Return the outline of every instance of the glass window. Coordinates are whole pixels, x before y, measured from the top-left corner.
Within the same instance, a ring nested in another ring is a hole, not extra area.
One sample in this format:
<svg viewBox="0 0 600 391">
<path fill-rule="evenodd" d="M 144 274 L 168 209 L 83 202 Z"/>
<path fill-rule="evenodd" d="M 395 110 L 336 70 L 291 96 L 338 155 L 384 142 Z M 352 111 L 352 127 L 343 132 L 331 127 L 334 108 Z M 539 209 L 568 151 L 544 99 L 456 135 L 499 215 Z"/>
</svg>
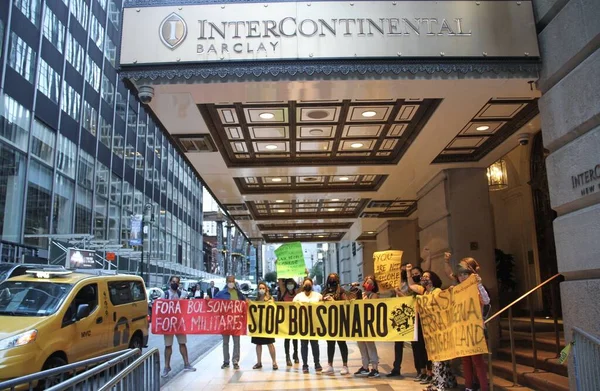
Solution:
<svg viewBox="0 0 600 391">
<path fill-rule="evenodd" d="M 49 234 L 49 230 L 50 214 L 52 199 L 51 195 L 52 191 L 52 171 L 45 167 L 35 161 L 31 161 L 29 168 L 25 221 L 25 243 L 31 245 L 41 247 L 47 247 L 48 243 L 48 238 L 30 237 L 28 239 L 27 235 L 42 235 Z"/>
<path fill-rule="evenodd" d="M 8 63 L 13 69 L 31 83 L 34 81 L 35 67 L 35 51 L 30 47 L 17 35 L 13 32 L 11 35 L 11 44 Z"/>
<path fill-rule="evenodd" d="M 0 305 L 0 314 L 4 315 L 31 316 L 39 317 L 51 315 L 56 312 L 71 290 L 74 285 L 50 282 L 46 280 L 34 281 L 14 281 L 8 280 L 0 283 L 0 291 L 10 293 L 10 295 L 3 295 Z"/>
<path fill-rule="evenodd" d="M 124 136 L 115 132 L 113 139 L 113 148 L 112 150 L 114 154 L 122 158 L 123 160 L 124 156 Z"/>
<path fill-rule="evenodd" d="M 118 176 L 111 172 L 110 201 L 119 204 L 121 204 L 121 200 L 122 180 Z"/>
<path fill-rule="evenodd" d="M 116 111 L 123 121 L 125 121 L 125 118 L 127 110 L 127 106 L 125 98 L 123 98 L 122 94 L 118 91 L 116 97 L 117 95 Z"/>
<path fill-rule="evenodd" d="M 90 314 L 98 307 L 98 285 L 95 283 L 89 284 L 81 288 L 77 293 L 68 307 L 62 320 L 63 327 L 70 324 L 77 322 L 77 313 L 79 305 L 88 305 Z"/>
<path fill-rule="evenodd" d="M 101 51 L 103 47 L 104 35 L 104 29 L 102 25 L 98 21 L 92 13 L 90 26 L 89 30 L 89 34 L 90 38 Z"/>
<path fill-rule="evenodd" d="M 89 131 L 92 135 L 96 136 L 97 128 L 97 111 L 85 100 L 83 107 L 83 119 L 82 124 L 83 128 Z"/>
<path fill-rule="evenodd" d="M 79 121 L 80 107 L 81 104 L 80 99 L 80 95 L 69 85 L 64 81 L 62 87 L 62 93 L 63 97 L 61 103 L 61 109 L 70 116 L 77 121 Z"/>
<path fill-rule="evenodd" d="M 71 0 L 71 12 L 79 22 L 84 29 L 87 29 L 88 13 L 88 6 L 84 0 Z"/>
<path fill-rule="evenodd" d="M 3 53 L 2 48 L 3 50 L 4 36 L 4 21 L 0 19 L 0 53 Z"/>
<path fill-rule="evenodd" d="M 34 120 L 32 132 L 31 153 L 49 165 L 53 165 L 53 155 L 55 143 L 55 133 L 54 131 L 37 120 Z"/>
<path fill-rule="evenodd" d="M 119 239 L 120 214 L 120 207 L 112 203 L 109 205 L 108 228 L 108 240 L 112 242 L 118 243 Z"/>
<path fill-rule="evenodd" d="M 58 102 L 60 84 L 59 79 L 60 78 L 59 74 L 42 59 L 40 59 L 40 69 L 37 87 L 39 91 L 45 95 L 50 99 L 56 103 Z"/>
<path fill-rule="evenodd" d="M 57 169 L 64 174 L 70 177 L 70 178 L 74 178 L 75 174 L 76 145 L 64 136 L 59 134 L 58 141 L 57 165 Z"/>
<path fill-rule="evenodd" d="M 0 137 L 25 151 L 27 150 L 29 129 L 31 116 L 30 112 L 18 103 L 8 95 L 4 95 L 4 99 L 0 103 Z"/>
<path fill-rule="evenodd" d="M 72 222 L 74 199 L 74 182 L 71 180 L 59 174 L 57 174 L 55 178 L 55 192 L 53 216 L 53 234 L 67 234 L 72 232 Z"/>
<path fill-rule="evenodd" d="M 61 53 L 63 52 L 63 47 L 65 31 L 65 27 L 57 16 L 53 12 L 46 4 L 45 9 L 43 32 L 44 36 L 55 46 L 57 50 Z"/>
<path fill-rule="evenodd" d="M 106 198 L 100 197 L 97 194 L 96 199 L 95 209 L 94 228 L 94 238 L 101 240 L 105 240 L 106 236 L 106 226 L 108 211 L 108 202 Z"/>
<path fill-rule="evenodd" d="M 146 301 L 146 294 L 142 282 L 136 281 L 120 281 L 116 282 L 108 282 L 111 303 L 114 305 L 122 305 L 137 301 Z"/>
<path fill-rule="evenodd" d="M 80 150 L 79 159 L 79 165 L 77 177 L 77 183 L 82 186 L 88 189 L 92 189 L 93 182 L 94 168 L 94 158 L 86 152 Z"/>
<path fill-rule="evenodd" d="M 104 197 L 108 197 L 109 175 L 109 169 L 103 164 L 97 161 L 96 168 L 96 194 Z"/>
<path fill-rule="evenodd" d="M 92 192 L 77 186 L 76 208 L 75 221 L 75 233 L 82 234 L 89 234 L 90 232 L 92 221 Z"/>
<path fill-rule="evenodd" d="M 41 0 L 15 0 L 14 3 L 16 8 L 18 8 L 35 26 L 39 27 L 41 7 Z"/>
<path fill-rule="evenodd" d="M 0 145 L 0 179 L 0 236 L 2 239 L 14 242 L 20 242 L 22 217 L 22 204 L 25 180 L 25 171 L 26 167 L 24 155 L 0 142 Z"/>
<path fill-rule="evenodd" d="M 102 99 L 112 107 L 114 100 L 115 89 L 114 85 L 108 78 L 104 73 L 102 76 L 102 94 L 101 92 Z"/>
<path fill-rule="evenodd" d="M 99 5 L 100 5 L 103 10 L 106 10 L 107 2 L 107 0 L 98 0 Z"/>
<path fill-rule="evenodd" d="M 95 62 L 87 55 L 86 60 L 85 80 L 97 91 L 100 89 L 101 77 L 101 70 Z"/>
<path fill-rule="evenodd" d="M 73 66 L 78 73 L 83 74 L 83 64 L 84 52 L 82 47 L 70 33 L 67 34 L 66 57 L 67 61 Z"/>
<path fill-rule="evenodd" d="M 108 7 L 108 16 L 110 20 L 113 24 L 116 29 L 119 30 L 120 26 L 121 17 L 120 14 L 121 10 L 120 9 L 113 0 L 109 0 Z"/>
<path fill-rule="evenodd" d="M 135 169 L 135 161 L 136 153 L 135 149 L 133 145 L 127 141 L 126 146 L 125 157 L 125 161 L 127 165 L 134 169 Z"/>
<path fill-rule="evenodd" d="M 116 46 L 109 36 L 106 36 L 105 42 L 104 55 L 107 60 L 111 63 L 113 67 L 115 67 L 116 55 L 117 50 Z"/>
<path fill-rule="evenodd" d="M 101 116 L 100 117 L 100 140 L 103 144 L 109 148 L 111 148 L 112 125 L 112 124 Z"/>
</svg>

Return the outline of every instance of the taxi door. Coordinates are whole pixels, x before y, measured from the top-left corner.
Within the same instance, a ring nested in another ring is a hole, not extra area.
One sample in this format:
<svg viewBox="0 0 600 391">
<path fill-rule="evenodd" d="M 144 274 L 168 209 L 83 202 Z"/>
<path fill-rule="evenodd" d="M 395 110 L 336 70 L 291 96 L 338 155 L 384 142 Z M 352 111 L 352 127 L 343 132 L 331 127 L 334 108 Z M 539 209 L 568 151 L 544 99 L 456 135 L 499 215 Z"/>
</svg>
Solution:
<svg viewBox="0 0 600 391">
<path fill-rule="evenodd" d="M 71 363 L 103 354 L 103 350 L 105 350 L 104 343 L 106 339 L 106 320 L 99 301 L 98 282 L 91 282 L 84 285 L 80 286 L 66 308 L 63 318 L 62 323 L 63 334 L 68 338 L 71 343 L 71 347 L 67 353 L 68 358 Z M 88 305 L 89 312 L 86 316 L 79 318 L 77 313 L 80 305 Z"/>
</svg>

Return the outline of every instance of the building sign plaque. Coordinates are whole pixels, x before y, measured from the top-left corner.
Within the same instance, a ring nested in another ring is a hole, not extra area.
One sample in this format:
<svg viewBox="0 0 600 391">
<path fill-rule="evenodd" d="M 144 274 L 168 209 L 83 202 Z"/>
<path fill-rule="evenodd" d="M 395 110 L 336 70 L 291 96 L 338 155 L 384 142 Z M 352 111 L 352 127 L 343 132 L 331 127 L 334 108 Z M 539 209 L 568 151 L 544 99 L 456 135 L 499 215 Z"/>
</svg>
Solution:
<svg viewBox="0 0 600 391">
<path fill-rule="evenodd" d="M 191 63 L 220 61 L 317 59 L 366 58 L 427 58 L 540 57 L 531 1 L 368 1 L 348 2 L 328 1 L 324 2 L 241 3 L 133 8 L 125 8 L 123 16 L 123 32 L 120 56 L 121 65 L 169 63 Z"/>
</svg>

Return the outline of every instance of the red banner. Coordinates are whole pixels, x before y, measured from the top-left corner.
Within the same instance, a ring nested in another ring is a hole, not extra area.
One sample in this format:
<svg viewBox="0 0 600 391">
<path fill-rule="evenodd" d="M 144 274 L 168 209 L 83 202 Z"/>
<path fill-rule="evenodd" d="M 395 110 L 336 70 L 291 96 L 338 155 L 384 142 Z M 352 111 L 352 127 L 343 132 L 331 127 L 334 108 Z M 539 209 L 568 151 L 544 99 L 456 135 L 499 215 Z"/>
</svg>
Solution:
<svg viewBox="0 0 600 391">
<path fill-rule="evenodd" d="M 233 300 L 204 299 L 188 300 L 169 300 L 159 299 L 154 302 L 152 312 L 152 334 L 209 334 L 242 335 L 247 334 L 247 305 L 245 301 Z"/>
</svg>

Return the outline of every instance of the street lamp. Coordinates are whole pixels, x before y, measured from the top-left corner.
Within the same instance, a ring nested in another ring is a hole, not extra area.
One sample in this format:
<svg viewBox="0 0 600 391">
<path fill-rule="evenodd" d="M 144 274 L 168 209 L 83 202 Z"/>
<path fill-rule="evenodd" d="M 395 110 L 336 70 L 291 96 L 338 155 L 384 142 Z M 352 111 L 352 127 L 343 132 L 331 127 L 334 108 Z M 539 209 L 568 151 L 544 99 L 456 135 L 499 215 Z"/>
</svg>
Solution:
<svg viewBox="0 0 600 391">
<path fill-rule="evenodd" d="M 145 224 L 150 223 L 151 226 L 154 222 L 154 214 L 152 213 L 153 205 L 149 203 L 144 205 L 144 212 L 142 216 L 141 227 L 142 231 L 141 240 L 141 263 L 140 268 L 141 276 L 145 283 L 147 283 L 145 266 L 144 261 L 144 239 L 149 230 Z"/>
</svg>

